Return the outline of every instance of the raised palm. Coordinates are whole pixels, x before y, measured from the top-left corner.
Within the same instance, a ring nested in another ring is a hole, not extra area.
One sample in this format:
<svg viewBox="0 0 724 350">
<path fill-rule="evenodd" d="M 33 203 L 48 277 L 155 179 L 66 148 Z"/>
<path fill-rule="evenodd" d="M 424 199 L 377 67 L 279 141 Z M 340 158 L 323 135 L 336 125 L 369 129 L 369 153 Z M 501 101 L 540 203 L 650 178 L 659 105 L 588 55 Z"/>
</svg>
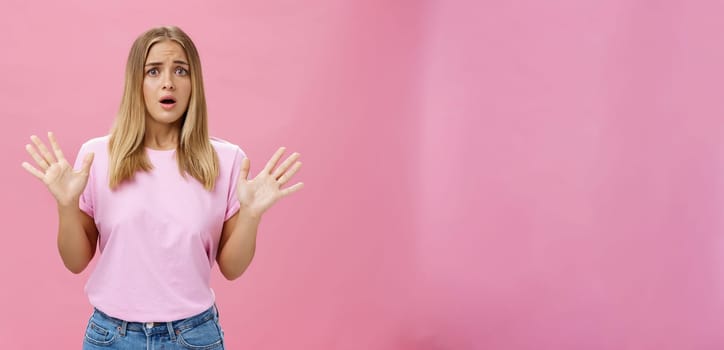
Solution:
<svg viewBox="0 0 724 350">
<path fill-rule="evenodd" d="M 296 160 L 301 156 L 295 152 L 277 167 L 276 167 L 286 148 L 281 147 L 277 151 L 267 163 L 263 170 L 253 180 L 248 180 L 248 176 L 250 168 L 250 161 L 247 157 L 242 161 L 242 166 L 237 185 L 237 196 L 242 206 L 248 210 L 254 215 L 261 215 L 280 199 L 288 195 L 297 191 L 303 187 L 303 183 L 297 183 L 292 186 L 282 189 L 282 188 L 300 168 L 302 163 Z"/>
<path fill-rule="evenodd" d="M 34 135 L 30 137 L 36 147 L 29 144 L 25 146 L 27 151 L 35 161 L 38 168 L 24 161 L 21 166 L 37 178 L 44 182 L 59 204 L 64 205 L 70 205 L 77 201 L 87 184 L 93 157 L 92 153 L 88 154 L 84 159 L 82 168 L 76 171 L 72 166 L 65 158 L 53 134 L 48 132 L 48 136 L 54 153 L 52 153 L 48 150 L 40 139 Z"/>
</svg>

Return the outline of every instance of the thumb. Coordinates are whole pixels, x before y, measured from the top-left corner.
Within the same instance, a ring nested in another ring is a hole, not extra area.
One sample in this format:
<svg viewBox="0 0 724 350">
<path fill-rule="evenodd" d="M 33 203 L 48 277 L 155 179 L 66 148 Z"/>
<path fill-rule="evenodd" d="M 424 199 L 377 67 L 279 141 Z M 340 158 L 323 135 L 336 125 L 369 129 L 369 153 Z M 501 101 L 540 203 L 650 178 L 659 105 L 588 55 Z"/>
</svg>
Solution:
<svg viewBox="0 0 724 350">
<path fill-rule="evenodd" d="M 81 170 L 81 174 L 85 176 L 89 176 L 91 166 L 94 158 L 94 153 L 91 152 L 84 157 L 83 164 Z"/>
<path fill-rule="evenodd" d="M 242 161 L 241 172 L 240 170 L 239 179 L 242 180 L 247 180 L 250 168 L 250 161 L 248 157 L 245 157 Z"/>
</svg>

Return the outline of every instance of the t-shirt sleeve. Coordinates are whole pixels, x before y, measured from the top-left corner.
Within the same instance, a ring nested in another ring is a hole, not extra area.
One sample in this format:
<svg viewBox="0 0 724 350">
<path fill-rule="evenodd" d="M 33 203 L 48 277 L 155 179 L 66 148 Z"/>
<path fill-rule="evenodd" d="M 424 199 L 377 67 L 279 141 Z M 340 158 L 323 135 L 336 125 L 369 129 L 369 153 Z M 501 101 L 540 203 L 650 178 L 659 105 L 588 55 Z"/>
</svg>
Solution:
<svg viewBox="0 0 724 350">
<path fill-rule="evenodd" d="M 237 147 L 234 158 L 232 166 L 229 190 L 227 197 L 228 198 L 226 211 L 224 221 L 228 220 L 230 218 L 235 214 L 236 214 L 240 207 L 240 204 L 236 193 L 237 189 L 238 180 L 241 169 L 242 161 L 246 156 L 241 148 Z"/>
<path fill-rule="evenodd" d="M 94 217 L 93 188 L 94 179 L 93 170 L 93 165 L 92 165 L 87 185 L 81 195 L 79 201 L 79 207 L 81 211 L 85 212 L 88 216 Z M 78 170 L 82 168 L 83 160 L 87 154 L 91 152 L 87 144 L 83 144 L 80 149 L 76 158 L 74 166 L 74 170 Z"/>
</svg>

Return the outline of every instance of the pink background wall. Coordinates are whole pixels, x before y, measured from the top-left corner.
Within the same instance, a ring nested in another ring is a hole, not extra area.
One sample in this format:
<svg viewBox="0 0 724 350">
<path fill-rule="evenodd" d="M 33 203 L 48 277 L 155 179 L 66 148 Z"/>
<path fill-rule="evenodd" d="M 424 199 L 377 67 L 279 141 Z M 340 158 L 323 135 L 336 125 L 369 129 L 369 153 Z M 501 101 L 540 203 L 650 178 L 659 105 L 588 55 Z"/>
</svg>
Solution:
<svg viewBox="0 0 724 350">
<path fill-rule="evenodd" d="M 719 214 L 724 206 L 724 151 L 721 92 L 724 79 L 724 6 L 717 2 L 651 1 L 333 1 L 207 2 L 178 1 L 173 3 L 64 1 L 42 3 L 5 0 L 0 13 L 0 104 L 5 122 L 0 143 L 5 172 L 1 186 L 5 244 L 0 249 L 0 340 L 3 348 L 79 348 L 90 309 L 82 290 L 90 269 L 77 277 L 64 269 L 55 246 L 56 215 L 54 203 L 44 187 L 20 167 L 29 135 L 53 129 L 70 157 L 85 139 L 108 132 L 120 99 L 126 55 L 134 38 L 152 25 L 177 24 L 190 34 L 201 51 L 213 134 L 239 144 L 250 156 L 254 175 L 278 145 L 302 152 L 304 190 L 274 207 L 263 220 L 254 263 L 242 278 L 230 284 L 216 272 L 213 280 L 229 349 L 721 349 L 724 345 L 724 222 Z"/>
</svg>

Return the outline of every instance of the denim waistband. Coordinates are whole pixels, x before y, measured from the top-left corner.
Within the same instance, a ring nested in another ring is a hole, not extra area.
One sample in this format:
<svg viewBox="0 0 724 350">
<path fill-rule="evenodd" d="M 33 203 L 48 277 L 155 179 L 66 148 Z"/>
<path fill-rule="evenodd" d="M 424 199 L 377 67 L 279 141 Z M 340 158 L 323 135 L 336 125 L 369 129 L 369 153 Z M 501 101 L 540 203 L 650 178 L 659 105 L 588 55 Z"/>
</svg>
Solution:
<svg viewBox="0 0 724 350">
<path fill-rule="evenodd" d="M 146 332 L 149 334 L 169 333 L 172 338 L 181 332 L 186 329 L 191 328 L 213 319 L 218 319 L 218 312 L 216 305 L 212 305 L 209 309 L 197 315 L 184 319 L 168 322 L 130 322 L 115 318 L 104 313 L 95 307 L 93 313 L 104 320 L 115 324 L 120 332 L 123 337 L 126 331 L 133 331 Z"/>
</svg>

